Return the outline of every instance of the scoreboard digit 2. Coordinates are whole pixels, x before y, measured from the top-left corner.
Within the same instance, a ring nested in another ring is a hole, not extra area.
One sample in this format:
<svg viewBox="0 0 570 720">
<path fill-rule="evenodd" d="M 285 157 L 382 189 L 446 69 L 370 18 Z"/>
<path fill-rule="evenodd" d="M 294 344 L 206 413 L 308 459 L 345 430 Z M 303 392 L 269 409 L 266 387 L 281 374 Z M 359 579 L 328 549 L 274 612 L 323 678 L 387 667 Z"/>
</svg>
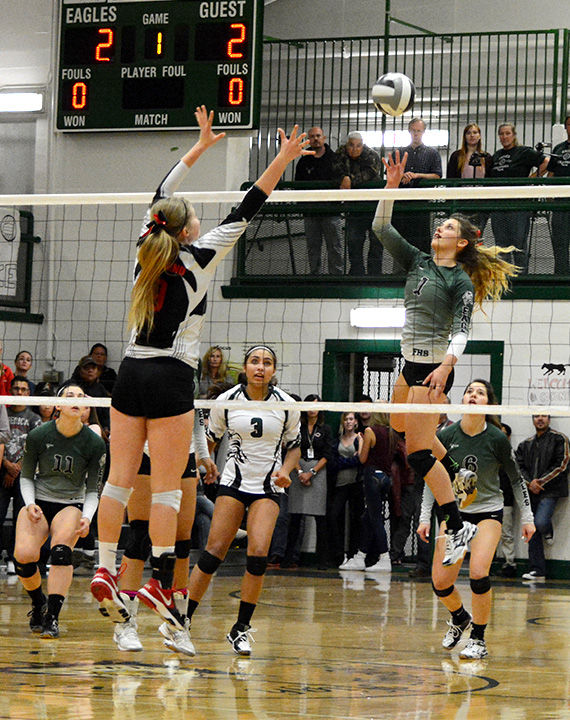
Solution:
<svg viewBox="0 0 570 720">
<path fill-rule="evenodd" d="M 61 0 L 60 11 L 59 53 L 56 129 L 63 132 L 185 129 L 197 126 L 194 114 L 195 107 L 203 104 L 214 112 L 214 127 L 250 129 L 259 127 L 259 104 L 261 73 L 263 0 L 107 0 L 100 2 Z"/>
</svg>

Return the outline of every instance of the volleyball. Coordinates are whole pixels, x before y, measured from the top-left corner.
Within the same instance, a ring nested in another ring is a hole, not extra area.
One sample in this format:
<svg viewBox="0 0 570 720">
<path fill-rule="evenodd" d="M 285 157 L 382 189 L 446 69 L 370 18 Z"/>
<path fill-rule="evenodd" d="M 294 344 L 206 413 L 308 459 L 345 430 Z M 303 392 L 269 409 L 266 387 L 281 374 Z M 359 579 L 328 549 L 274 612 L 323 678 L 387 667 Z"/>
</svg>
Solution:
<svg viewBox="0 0 570 720">
<path fill-rule="evenodd" d="M 399 73 L 388 73 L 379 77 L 372 89 L 372 99 L 377 109 L 386 114 L 393 116 L 398 116 L 410 109 L 413 104 L 415 96 L 415 87 L 410 78 L 403 74 Z"/>
</svg>

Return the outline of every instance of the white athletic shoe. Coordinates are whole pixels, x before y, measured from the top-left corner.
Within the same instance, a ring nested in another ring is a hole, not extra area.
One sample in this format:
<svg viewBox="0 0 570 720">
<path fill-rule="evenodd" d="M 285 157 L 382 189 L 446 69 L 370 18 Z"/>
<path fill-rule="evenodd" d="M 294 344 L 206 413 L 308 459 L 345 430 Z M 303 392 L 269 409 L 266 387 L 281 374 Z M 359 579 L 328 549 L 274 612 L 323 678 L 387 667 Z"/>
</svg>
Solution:
<svg viewBox="0 0 570 720">
<path fill-rule="evenodd" d="M 481 659 L 487 657 L 488 653 L 485 641 L 477 639 L 470 638 L 463 649 L 459 652 L 459 657 L 463 659 Z"/>
<path fill-rule="evenodd" d="M 464 622 L 458 625 L 454 624 L 452 618 L 448 622 L 449 628 L 442 641 L 442 646 L 446 649 L 453 649 L 460 641 L 464 632 L 468 629 L 472 621 L 472 616 L 468 613 L 468 616 Z"/>
<path fill-rule="evenodd" d="M 129 612 L 129 620 L 123 623 L 116 623 L 113 638 L 119 650 L 134 652 L 142 651 L 143 647 L 138 635 L 137 615 L 138 611 L 138 598 L 132 598 L 124 592 L 119 592 L 120 598 Z"/>
<path fill-rule="evenodd" d="M 130 620 L 121 624 L 115 624 L 113 639 L 120 651 L 138 652 L 143 650 L 142 644 L 138 636 L 136 621 L 132 618 Z"/>
<path fill-rule="evenodd" d="M 366 566 L 365 565 L 365 559 L 366 555 L 362 551 L 358 551 L 352 558 L 343 563 L 342 570 L 360 570 L 364 571 Z"/>
<path fill-rule="evenodd" d="M 451 566 L 463 558 L 468 549 L 468 545 L 477 532 L 477 526 L 471 523 L 463 521 L 463 526 L 460 530 L 454 531 L 446 530 L 445 535 L 445 552 L 442 564 L 445 566 Z"/>
<path fill-rule="evenodd" d="M 166 647 L 174 652 L 179 652 L 191 656 L 195 656 L 195 648 L 191 640 L 189 631 L 190 625 L 189 619 L 185 617 L 185 628 L 181 630 L 172 627 L 169 623 L 165 622 L 160 625 L 158 629 L 164 639 L 163 642 Z"/>
<path fill-rule="evenodd" d="M 251 653 L 251 644 L 255 641 L 251 634 L 251 633 L 256 631 L 251 629 L 249 625 L 243 626 L 245 630 L 241 630 L 235 625 L 226 636 L 226 638 L 232 647 L 232 648 L 237 655 L 249 656 Z"/>
<path fill-rule="evenodd" d="M 390 572 L 392 568 L 390 557 L 388 552 L 381 554 L 377 563 L 371 566 L 365 567 L 365 572 L 370 573 L 386 571 Z"/>
</svg>

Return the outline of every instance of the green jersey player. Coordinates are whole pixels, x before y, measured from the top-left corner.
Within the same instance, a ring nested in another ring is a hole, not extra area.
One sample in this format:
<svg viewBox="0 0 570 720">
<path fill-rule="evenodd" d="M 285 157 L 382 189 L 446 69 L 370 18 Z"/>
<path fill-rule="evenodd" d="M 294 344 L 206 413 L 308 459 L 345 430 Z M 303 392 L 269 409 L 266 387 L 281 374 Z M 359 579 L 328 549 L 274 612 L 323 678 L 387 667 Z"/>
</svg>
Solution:
<svg viewBox="0 0 570 720">
<path fill-rule="evenodd" d="M 32 430 L 27 437 L 21 472 L 21 492 L 25 504 L 17 518 L 15 548 L 16 572 L 32 601 L 30 628 L 48 639 L 59 636 L 58 617 L 73 576 L 72 549 L 80 536 L 85 537 L 98 504 L 97 487 L 101 480 L 105 463 L 105 442 L 82 423 L 83 407 L 64 405 L 59 408 L 59 417 Z M 51 535 L 51 566 L 48 578 L 48 599 L 43 595 L 41 578 L 37 563 L 42 545 Z M 85 398 L 83 390 L 75 385 L 68 385 L 60 392 L 63 398 Z"/>
<path fill-rule="evenodd" d="M 432 574 L 434 591 L 451 614 L 448 630 L 442 642 L 443 648 L 450 649 L 456 646 L 467 628 L 472 624 L 471 637 L 460 653 L 461 658 L 479 659 L 488 656 L 484 635 L 490 615 L 492 598 L 489 571 L 500 538 L 503 513 L 503 495 L 500 484 L 499 469 L 504 469 L 513 487 L 513 493 L 521 513 L 522 535 L 527 543 L 534 533 L 533 515 L 526 485 L 516 464 L 509 441 L 491 416 L 480 414 L 465 414 L 460 421 L 440 430 L 439 439 L 457 465 L 475 475 L 477 496 L 462 513 L 462 517 L 478 528 L 477 536 L 472 540 L 469 569 L 472 598 L 472 617 L 463 606 L 460 593 L 454 584 L 461 567 L 462 557 L 451 568 L 443 565 L 444 550 L 442 542 L 437 541 L 433 562 Z M 464 392 L 463 403 L 479 405 L 498 404 L 493 389 L 488 380 L 476 379 L 469 384 Z M 418 533 L 422 540 L 428 541 L 433 494 L 425 487 Z"/>
<path fill-rule="evenodd" d="M 514 266 L 500 259 L 499 255 L 512 249 L 479 247 L 480 231 L 464 216 L 454 215 L 447 219 L 436 229 L 431 242 L 433 254 L 423 253 L 405 240 L 391 225 L 392 202 L 380 200 L 373 224 L 373 230 L 384 246 L 405 270 L 407 275 L 405 291 L 406 322 L 402 334 L 402 351 L 405 361 L 403 370 L 395 385 L 392 402 L 430 404 L 443 402 L 453 382 L 453 368 L 466 346 L 472 310 L 486 299 L 497 300 L 508 285 L 508 279 L 518 271 Z M 439 461 L 445 454 L 435 437 L 439 413 L 420 414 L 391 413 L 392 428 L 406 436 L 409 463 L 417 475 L 424 478 L 447 518 L 446 547 L 443 565 L 452 565 L 465 554 L 469 543 L 477 530 L 475 526 L 462 520 L 453 493 L 447 467 Z M 386 189 L 397 189 L 404 174 L 408 153 L 401 159 L 398 150 L 395 157 L 383 161 L 386 169 Z"/>
</svg>

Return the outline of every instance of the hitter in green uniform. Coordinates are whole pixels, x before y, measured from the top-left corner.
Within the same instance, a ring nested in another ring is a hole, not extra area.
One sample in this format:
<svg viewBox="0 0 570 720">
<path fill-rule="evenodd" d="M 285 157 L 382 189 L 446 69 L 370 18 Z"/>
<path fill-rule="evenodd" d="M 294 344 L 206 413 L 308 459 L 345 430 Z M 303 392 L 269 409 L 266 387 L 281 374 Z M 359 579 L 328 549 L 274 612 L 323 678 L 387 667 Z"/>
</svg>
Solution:
<svg viewBox="0 0 570 720">
<path fill-rule="evenodd" d="M 460 658 L 479 659 L 488 656 L 484 635 L 490 615 L 492 597 L 489 570 L 500 538 L 503 512 L 503 495 L 500 484 L 499 469 L 503 468 L 510 480 L 515 498 L 521 512 L 522 536 L 528 543 L 535 530 L 527 488 L 514 459 L 509 441 L 492 416 L 479 414 L 467 414 L 458 422 L 441 430 L 438 437 L 450 456 L 459 466 L 476 474 L 476 493 L 473 500 L 462 512 L 462 517 L 478 527 L 478 532 L 472 541 L 469 570 L 472 595 L 472 617 L 464 608 L 459 591 L 454 584 L 461 568 L 462 558 L 450 567 L 443 566 L 444 544 L 438 540 L 433 558 L 432 577 L 434 591 L 451 614 L 448 630 L 442 642 L 444 648 L 451 649 L 459 643 L 463 634 L 471 624 L 471 637 L 460 653 Z M 466 387 L 462 403 L 479 405 L 498 404 L 493 389 L 486 380 L 475 379 Z M 428 542 L 433 495 L 426 485 L 417 533 L 423 541 Z"/>
<path fill-rule="evenodd" d="M 480 231 L 462 215 L 452 215 L 437 228 L 432 239 L 432 256 L 418 250 L 401 237 L 391 224 L 393 202 L 380 200 L 372 228 L 384 246 L 407 273 L 405 292 L 406 321 L 402 334 L 401 350 L 405 360 L 404 368 L 394 387 L 392 403 L 442 403 L 453 382 L 453 368 L 465 348 L 474 305 L 481 305 L 484 300 L 497 300 L 508 285 L 508 278 L 516 274 L 517 268 L 499 258 L 500 253 L 510 252 L 511 248 L 479 248 Z M 444 565 L 452 565 L 463 556 L 477 528 L 461 519 L 455 500 L 449 476 L 454 469 L 447 458 L 445 465 L 437 459 L 445 457 L 445 452 L 435 437 L 439 413 L 426 414 L 391 413 L 391 425 L 399 433 L 405 432 L 409 463 L 418 475 L 425 479 L 447 519 L 446 542 Z M 397 150 L 396 157 L 383 160 L 386 170 L 386 189 L 397 189 L 404 174 L 407 154 L 401 159 Z"/>
<path fill-rule="evenodd" d="M 32 602 L 30 617 L 30 629 L 43 637 L 54 638 L 59 636 L 58 616 L 72 581 L 72 549 L 80 536 L 85 537 L 98 504 L 97 485 L 101 479 L 105 462 L 105 442 L 85 426 L 81 420 L 83 407 L 65 405 L 58 408 L 59 417 L 36 428 L 27 437 L 21 472 L 21 492 L 25 504 L 17 518 L 15 548 L 16 571 Z M 42 545 L 51 534 L 51 566 L 48 579 L 48 599 L 43 593 L 40 573 L 37 565 Z M 76 385 L 67 385 L 60 392 L 62 397 L 85 398 L 83 390 Z"/>
</svg>

